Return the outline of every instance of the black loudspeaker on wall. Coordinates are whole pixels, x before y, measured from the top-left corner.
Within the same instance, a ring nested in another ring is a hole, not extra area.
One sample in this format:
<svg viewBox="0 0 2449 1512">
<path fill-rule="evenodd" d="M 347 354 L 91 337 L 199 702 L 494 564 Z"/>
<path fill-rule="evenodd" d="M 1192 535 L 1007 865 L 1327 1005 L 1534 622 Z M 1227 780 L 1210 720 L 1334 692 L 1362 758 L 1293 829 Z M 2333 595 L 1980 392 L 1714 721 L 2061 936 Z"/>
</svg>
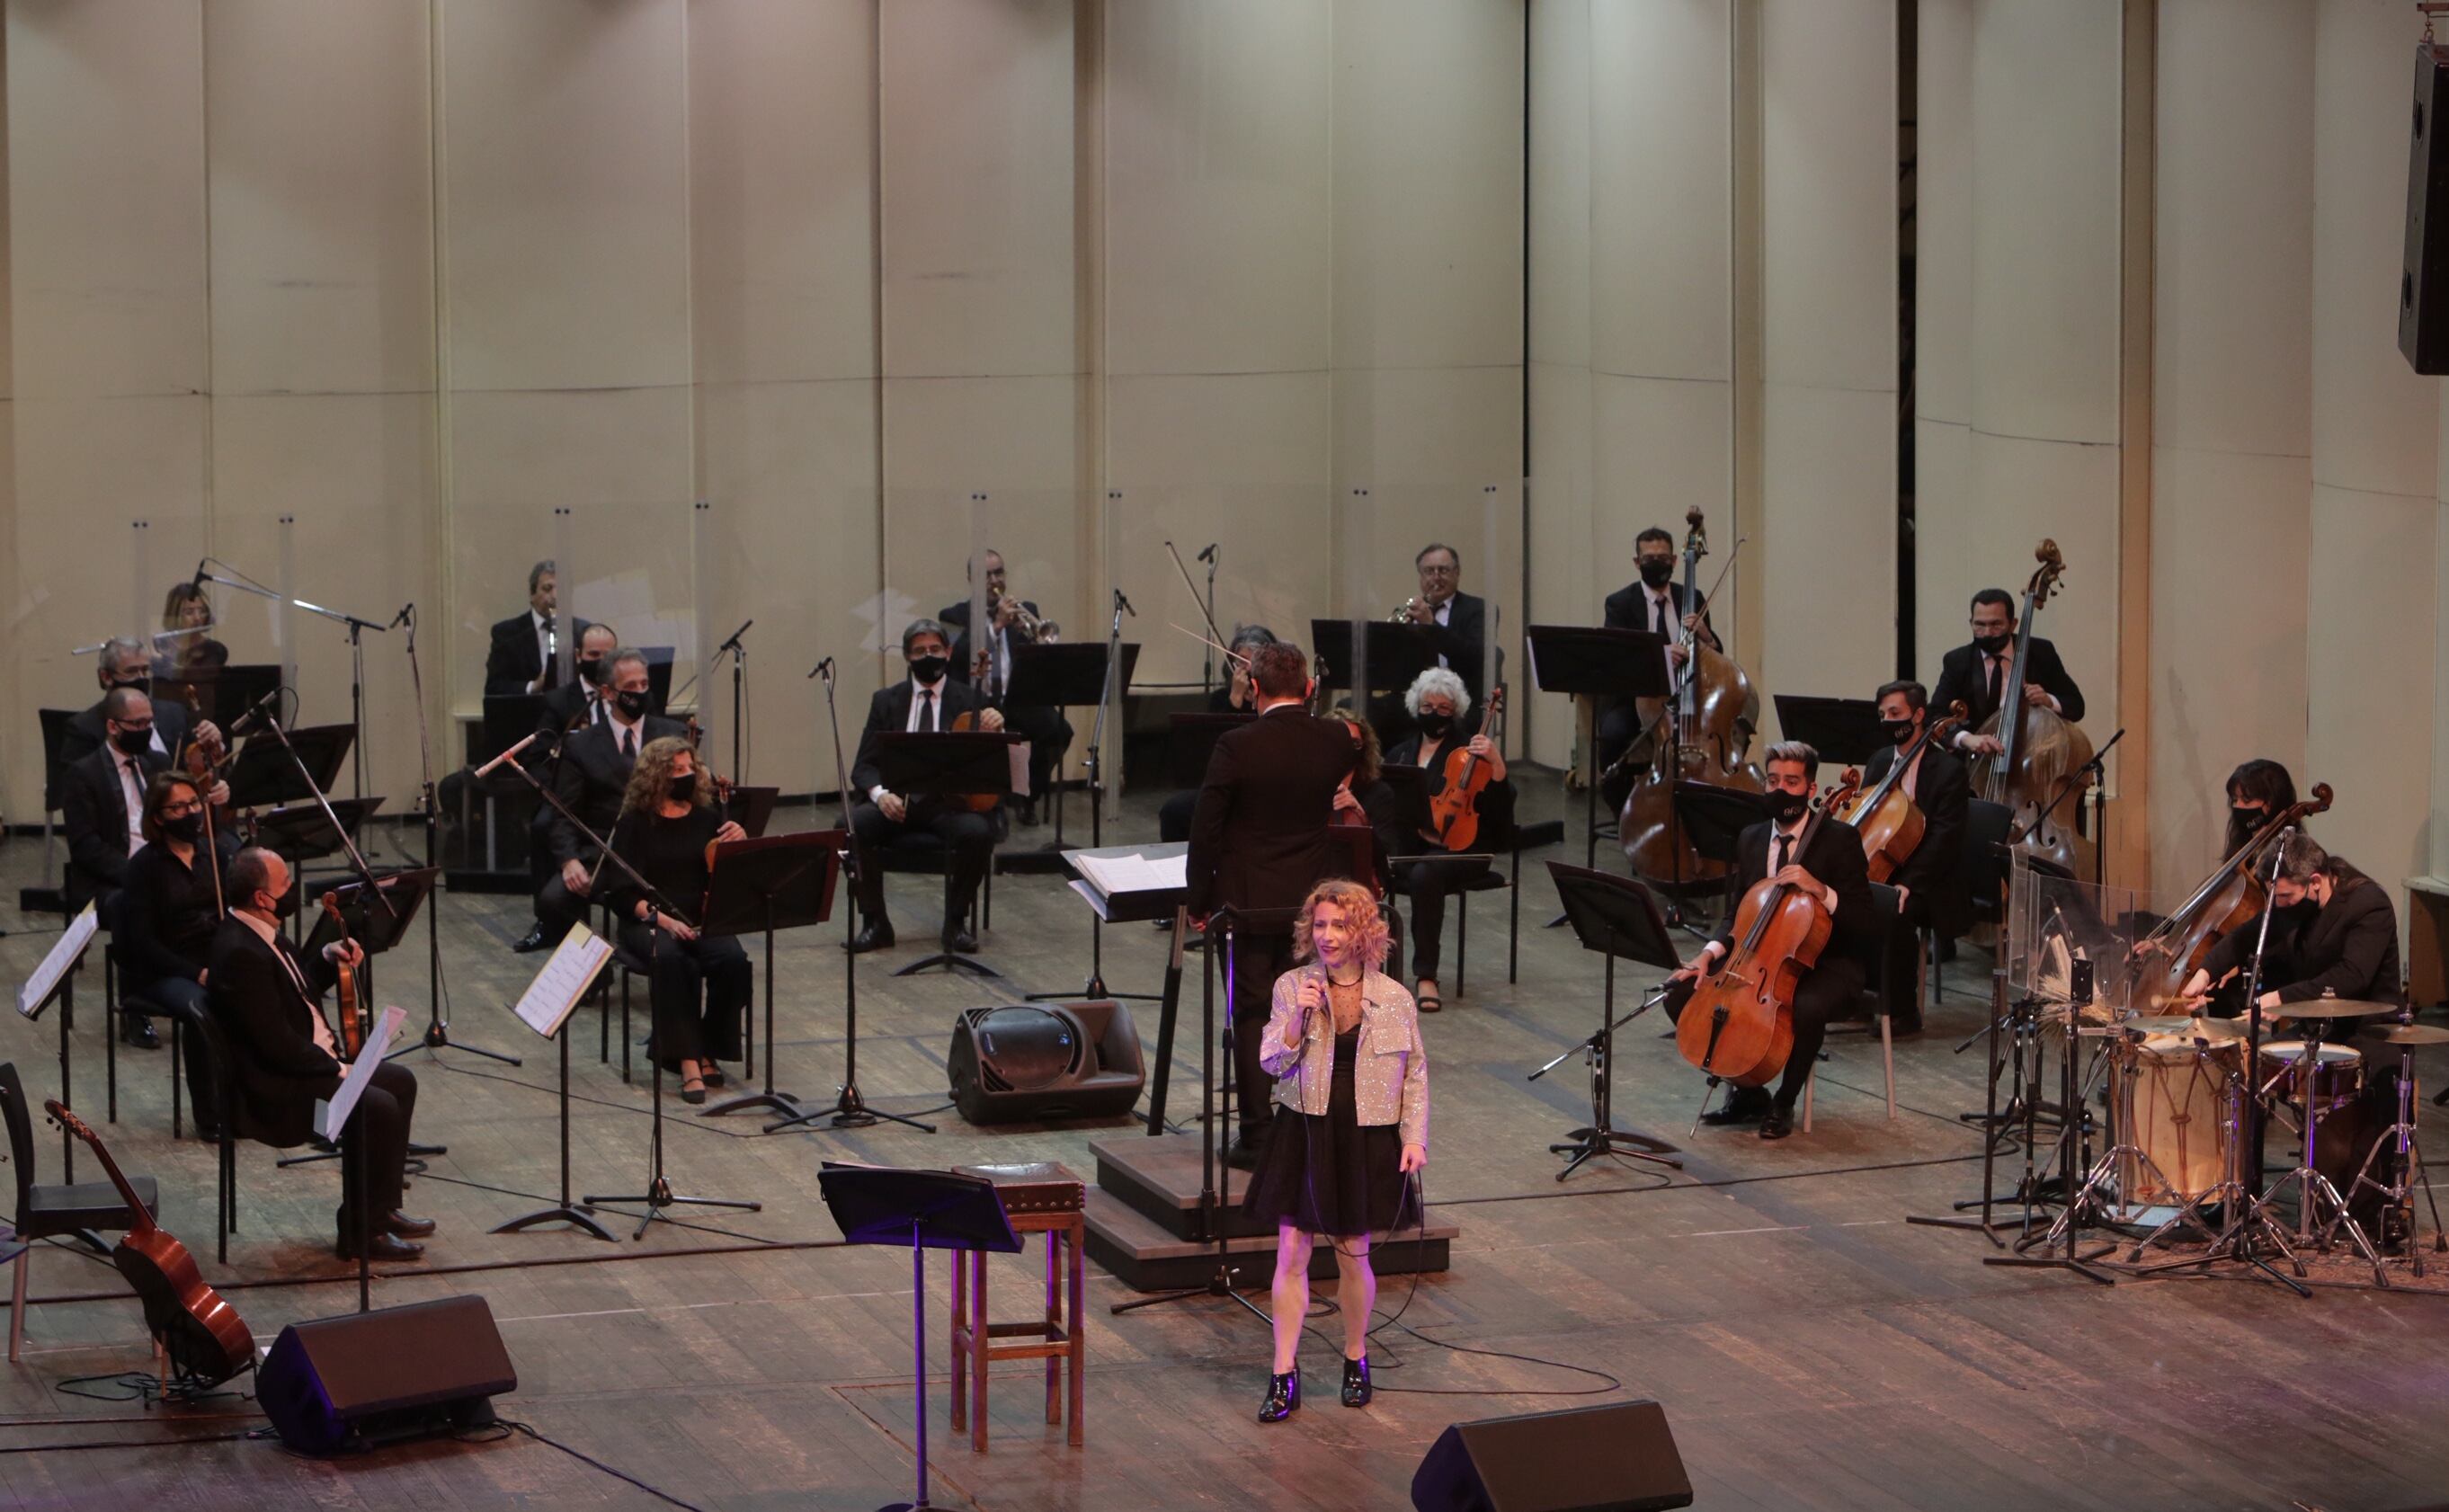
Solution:
<svg viewBox="0 0 2449 1512">
<path fill-rule="evenodd" d="M 1138 1101 L 1145 1078 L 1139 1037 L 1126 1008 L 1112 1001 L 1062 1004 L 1007 1005 L 965 1010 L 955 1022 L 947 1065 L 951 1094 L 962 1118 L 972 1124 L 1128 1116 Z"/>
<path fill-rule="evenodd" d="M 2436 119 L 2436 106 L 2449 106 L 2449 48 L 2430 42 L 2418 45 L 2412 112 L 2404 259 L 2399 295 L 2399 346 L 2417 373 L 2426 374 L 2449 373 L 2449 124 Z"/>
<path fill-rule="evenodd" d="M 494 1421 L 489 1398 L 516 1389 L 516 1376 L 488 1306 L 481 1296 L 456 1297 L 291 1325 L 283 1330 L 258 1370 L 257 1399 L 283 1443 L 295 1450 L 318 1455 L 488 1425 Z"/>
<path fill-rule="evenodd" d="M 1420 1512 L 1642 1512 L 1692 1505 L 1693 1494 L 1661 1407 L 1651 1400 L 1629 1402 L 1451 1425 L 1429 1448 L 1412 1483 L 1412 1504 Z"/>
</svg>

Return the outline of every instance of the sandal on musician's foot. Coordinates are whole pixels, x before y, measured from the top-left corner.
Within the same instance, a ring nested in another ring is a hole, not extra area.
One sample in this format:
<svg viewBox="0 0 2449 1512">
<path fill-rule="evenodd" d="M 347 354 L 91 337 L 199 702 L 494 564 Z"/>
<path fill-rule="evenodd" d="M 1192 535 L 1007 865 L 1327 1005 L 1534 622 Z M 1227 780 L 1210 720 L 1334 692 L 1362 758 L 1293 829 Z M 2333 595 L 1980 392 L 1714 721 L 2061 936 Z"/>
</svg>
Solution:
<svg viewBox="0 0 2449 1512">
<path fill-rule="evenodd" d="M 705 1101 L 705 1085 L 704 1078 L 697 1076 L 690 1076 L 684 1079 L 680 1096 L 684 1102 L 692 1105 L 700 1105 Z"/>
<path fill-rule="evenodd" d="M 1363 1407 L 1369 1404 L 1374 1394 L 1366 1358 L 1357 1359 L 1346 1357 L 1343 1362 L 1340 1400 L 1345 1407 Z"/>
<path fill-rule="evenodd" d="M 1297 1410 L 1300 1404 L 1300 1375 L 1297 1365 L 1290 1372 L 1271 1374 L 1268 1391 L 1258 1415 L 1258 1421 L 1265 1425 L 1280 1422 Z"/>
<path fill-rule="evenodd" d="M 1423 1013 L 1434 1013 L 1441 1010 L 1442 1004 L 1436 982 L 1432 979 L 1421 979 L 1416 994 L 1417 1010 Z"/>
</svg>

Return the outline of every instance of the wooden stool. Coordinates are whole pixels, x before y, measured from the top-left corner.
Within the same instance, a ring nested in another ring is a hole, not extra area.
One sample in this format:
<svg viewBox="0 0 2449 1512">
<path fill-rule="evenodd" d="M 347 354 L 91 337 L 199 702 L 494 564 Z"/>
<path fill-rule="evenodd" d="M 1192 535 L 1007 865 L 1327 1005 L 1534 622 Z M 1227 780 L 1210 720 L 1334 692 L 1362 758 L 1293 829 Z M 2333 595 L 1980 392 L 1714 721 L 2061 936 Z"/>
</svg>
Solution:
<svg viewBox="0 0 2449 1512">
<path fill-rule="evenodd" d="M 1070 1445 L 1083 1445 L 1085 1325 L 1083 1316 L 1085 1183 L 1059 1162 L 1020 1164 L 955 1166 L 955 1174 L 991 1179 L 1003 1200 L 1015 1234 L 1047 1234 L 1044 1317 L 1029 1322 L 992 1323 L 988 1320 L 986 1252 L 955 1252 L 952 1270 L 952 1429 L 970 1428 L 973 1451 L 986 1452 L 988 1437 L 988 1368 L 992 1361 L 1014 1359 L 1044 1359 L 1047 1424 L 1064 1422 L 1064 1390 L 1058 1380 L 1068 1375 Z M 1025 1338 L 1027 1343 L 998 1344 L 1002 1338 Z"/>
</svg>

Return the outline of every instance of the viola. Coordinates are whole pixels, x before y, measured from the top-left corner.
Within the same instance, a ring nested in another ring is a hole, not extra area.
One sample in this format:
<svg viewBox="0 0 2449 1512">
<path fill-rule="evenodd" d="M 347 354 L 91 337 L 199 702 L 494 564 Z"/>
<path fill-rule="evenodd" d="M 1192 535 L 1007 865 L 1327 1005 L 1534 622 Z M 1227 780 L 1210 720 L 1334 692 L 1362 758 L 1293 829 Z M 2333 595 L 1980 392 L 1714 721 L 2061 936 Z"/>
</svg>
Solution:
<svg viewBox="0 0 2449 1512">
<path fill-rule="evenodd" d="M 2015 846 L 2070 876 L 2086 876 L 2092 871 L 2095 842 L 2057 816 L 2061 810 L 2044 814 L 2071 775 L 2093 760 L 2094 747 L 2079 728 L 2050 708 L 2027 704 L 2024 696 L 2035 616 L 2056 589 L 2064 570 L 2063 557 L 2054 540 L 2044 538 L 2034 552 L 2038 565 L 2025 589 L 2014 653 L 1998 707 L 1977 732 L 1996 737 L 2002 748 L 1997 756 L 1977 755 L 1973 758 L 1972 788 L 1975 795 L 2010 807 L 2015 813 Z"/>
<path fill-rule="evenodd" d="M 354 1062 L 362 1052 L 364 1038 L 364 1024 L 355 968 L 343 959 L 338 965 L 336 997 L 339 1042 L 344 1061 Z M 319 899 L 319 907 L 338 930 L 337 942 L 345 947 L 349 941 L 347 922 L 337 891 L 325 891 Z"/>
<path fill-rule="evenodd" d="M 1493 779 L 1492 768 L 1466 745 L 1446 753 L 1442 760 L 1444 786 L 1431 801 L 1430 833 L 1449 852 L 1469 852 L 1477 843 L 1480 819 L 1477 802 Z M 1504 688 L 1491 688 L 1483 731 L 1494 745 L 1501 746 L 1504 707 Z"/>
<path fill-rule="evenodd" d="M 88 1144 L 131 1215 L 132 1223 L 112 1251 L 112 1262 L 141 1298 L 148 1330 L 179 1373 L 214 1386 L 248 1368 L 254 1358 L 254 1337 L 231 1305 L 204 1282 L 194 1258 L 179 1240 L 158 1226 L 99 1137 L 69 1109 L 54 1099 L 44 1105 L 58 1124 Z"/>
<path fill-rule="evenodd" d="M 2266 889 L 2261 873 L 2270 847 L 2285 830 L 2330 809 L 2334 792 L 2326 783 L 2315 783 L 2308 798 L 2273 813 L 2235 852 L 2227 857 L 2134 948 L 2136 1000 L 2161 1005 L 2178 999 L 2185 985 L 2220 939 L 2238 928 L 2251 927 L 2266 906 Z"/>
<path fill-rule="evenodd" d="M 1902 775 L 1926 748 L 1944 740 L 1966 720 L 1968 711 L 1960 699 L 1956 701 L 1948 717 L 1925 720 L 1924 729 L 1899 751 L 1886 775 L 1838 815 L 1861 833 L 1870 877 L 1874 882 L 1887 883 L 1919 848 L 1926 830 L 1926 815 L 1902 787 Z"/>
<path fill-rule="evenodd" d="M 1833 935 L 1833 917 L 1816 892 L 1778 881 L 1774 872 L 1745 891 L 1733 924 L 1733 948 L 1700 981 L 1677 1022 L 1677 1046 L 1687 1062 L 1709 1076 L 1741 1086 L 1763 1086 L 1782 1074 L 1793 1049 L 1792 1003 L 1803 976 L 1812 968 Z M 1844 779 L 1812 809 L 1792 853 L 1801 856 L 1830 812 L 1851 799 L 1860 775 L 1848 770 Z"/>
</svg>

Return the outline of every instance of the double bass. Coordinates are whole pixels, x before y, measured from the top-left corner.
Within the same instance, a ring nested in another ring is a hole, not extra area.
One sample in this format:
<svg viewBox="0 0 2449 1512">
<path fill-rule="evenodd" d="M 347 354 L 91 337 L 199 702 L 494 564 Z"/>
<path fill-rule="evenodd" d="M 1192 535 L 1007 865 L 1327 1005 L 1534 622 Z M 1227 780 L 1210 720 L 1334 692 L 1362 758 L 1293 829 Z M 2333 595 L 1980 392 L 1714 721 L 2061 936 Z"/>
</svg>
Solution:
<svg viewBox="0 0 2449 1512">
<path fill-rule="evenodd" d="M 2159 1012 L 2181 997 L 2183 987 L 2220 939 L 2235 929 L 2251 927 L 2266 907 L 2267 888 L 2259 872 L 2271 846 L 2284 831 L 2329 809 L 2334 792 L 2326 783 L 2315 783 L 2308 798 L 2270 814 L 2247 841 L 2225 860 L 2134 948 L 2133 998 L 2154 1005 L 2147 1011 Z"/>
<path fill-rule="evenodd" d="M 1714 972 L 1701 978 L 1676 1023 L 1677 1047 L 1689 1063 L 1714 1079 L 1745 1087 L 1763 1086 L 1782 1074 L 1793 1049 L 1792 1003 L 1803 976 L 1815 965 L 1833 935 L 1834 917 L 1817 895 L 1778 880 L 1774 872 L 1750 888 L 1740 903 L 1732 928 L 1734 945 Z M 1859 783 L 1859 774 L 1849 769 L 1842 781 L 1812 808 L 1792 853 L 1800 857 L 1830 813 L 1847 803 Z"/>
<path fill-rule="evenodd" d="M 2014 651 L 1998 707 L 1977 733 L 1994 737 L 2002 748 L 1996 756 L 1976 755 L 1970 763 L 1972 795 L 2011 808 L 2016 848 L 2075 878 L 2091 875 L 2096 844 L 2066 820 L 2066 804 L 2043 813 L 2064 788 L 2067 777 L 2093 760 L 2094 748 L 2081 729 L 2049 707 L 2027 704 L 2024 697 L 2035 615 L 2055 591 L 2065 565 L 2055 541 L 2043 538 L 2035 551 L 2038 564 L 2023 595 Z"/>
<path fill-rule="evenodd" d="M 1673 813 L 1673 792 L 1680 781 L 1758 793 L 1765 786 L 1762 772 L 1746 756 L 1760 718 L 1760 696 L 1742 667 L 1688 627 L 1680 640 L 1687 654 L 1668 699 L 1638 701 L 1652 754 L 1649 768 L 1636 782 L 1619 813 L 1619 839 L 1634 875 L 1654 883 L 1719 883 L 1729 873 L 1727 864 L 1700 856 Z M 1697 565 L 1707 550 L 1703 513 L 1696 506 L 1687 512 L 1683 605 L 1697 624 L 1705 622 L 1707 604 L 1698 594 Z"/>
<path fill-rule="evenodd" d="M 1880 781 L 1861 794 L 1839 816 L 1861 832 L 1870 880 L 1886 884 L 1919 847 L 1925 832 L 1927 816 L 1901 786 L 1903 775 L 1926 748 L 1944 741 L 1968 717 L 1963 701 L 1956 700 L 1948 716 L 1925 720 L 1924 729 L 1901 749 Z"/>
</svg>

